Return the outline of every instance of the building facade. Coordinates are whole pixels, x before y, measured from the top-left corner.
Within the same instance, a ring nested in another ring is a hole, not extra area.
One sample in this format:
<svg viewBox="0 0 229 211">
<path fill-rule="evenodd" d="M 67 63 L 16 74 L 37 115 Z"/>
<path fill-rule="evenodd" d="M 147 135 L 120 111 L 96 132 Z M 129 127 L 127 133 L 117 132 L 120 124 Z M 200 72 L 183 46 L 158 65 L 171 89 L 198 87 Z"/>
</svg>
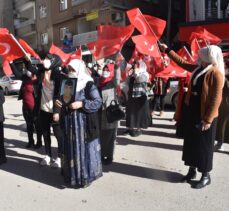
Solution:
<svg viewBox="0 0 229 211">
<path fill-rule="evenodd" d="M 205 28 L 210 32 L 216 35 L 222 39 L 221 45 L 224 46 L 229 46 L 229 29 L 228 31 L 229 25 L 229 0 L 186 0 L 186 23 L 181 25 L 180 28 L 180 37 L 181 41 L 187 41 L 188 38 L 192 31 L 194 31 L 197 26 L 201 26 Z"/>
<path fill-rule="evenodd" d="M 16 37 L 19 37 L 23 39 L 31 46 L 35 49 L 37 49 L 37 42 L 36 23 L 36 13 L 35 0 L 14 0 L 14 25 L 15 33 Z"/>
<path fill-rule="evenodd" d="M 63 46 L 66 51 L 77 46 L 86 44 L 97 39 L 96 30 L 97 26 L 102 24 L 117 25 L 126 25 L 128 22 L 125 12 L 129 9 L 139 7 L 143 13 L 154 15 L 152 11 L 157 11 L 156 7 L 160 2 L 156 0 L 131 0 L 133 1 L 125 0 L 85 0 L 36 0 L 36 5 L 37 21 L 36 19 L 38 41 L 37 42 L 39 51 L 47 51 L 52 43 L 58 46 Z"/>
</svg>

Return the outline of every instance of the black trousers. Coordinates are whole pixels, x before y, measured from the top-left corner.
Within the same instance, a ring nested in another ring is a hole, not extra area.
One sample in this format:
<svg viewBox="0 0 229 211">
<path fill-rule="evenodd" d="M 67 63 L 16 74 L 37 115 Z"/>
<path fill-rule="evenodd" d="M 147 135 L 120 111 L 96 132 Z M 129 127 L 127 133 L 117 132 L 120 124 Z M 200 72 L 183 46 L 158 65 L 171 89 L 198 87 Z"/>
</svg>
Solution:
<svg viewBox="0 0 229 211">
<path fill-rule="evenodd" d="M 165 104 L 164 101 L 165 95 L 155 95 L 153 100 L 152 103 L 152 111 L 155 111 L 157 107 L 158 103 L 160 107 L 160 111 L 163 111 L 164 109 Z"/>
<path fill-rule="evenodd" d="M 4 133 L 3 122 L 0 122 L 0 159 L 4 159 L 6 155 L 5 155 L 4 140 Z"/>
<path fill-rule="evenodd" d="M 37 143 L 41 143 L 41 136 L 42 136 L 41 132 L 41 128 L 40 124 L 39 119 L 34 120 L 34 117 L 33 110 L 30 109 L 25 107 L 24 105 L 22 108 L 24 118 L 26 122 L 28 138 L 29 139 L 29 143 L 30 143 L 34 144 L 34 140 L 33 136 L 34 130 L 34 125 L 36 130 L 37 136 Z"/>
<path fill-rule="evenodd" d="M 62 153 L 62 140 L 63 136 L 62 131 L 59 124 L 55 123 L 56 124 L 52 124 L 52 121 L 53 114 L 48 112 L 42 111 L 41 109 L 40 114 L 41 129 L 44 140 L 45 146 L 45 151 L 48 156 L 52 157 L 51 142 L 51 130 L 50 132 L 51 124 L 53 128 L 54 136 L 56 137 L 58 145 L 58 157 L 61 157 Z"/>
</svg>

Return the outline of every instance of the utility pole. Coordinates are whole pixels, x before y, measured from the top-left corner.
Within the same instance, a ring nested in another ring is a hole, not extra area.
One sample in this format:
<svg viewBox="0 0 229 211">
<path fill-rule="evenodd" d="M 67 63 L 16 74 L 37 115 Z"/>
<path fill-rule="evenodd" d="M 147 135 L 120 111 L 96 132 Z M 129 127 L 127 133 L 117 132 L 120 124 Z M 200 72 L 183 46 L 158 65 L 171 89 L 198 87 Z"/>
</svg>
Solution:
<svg viewBox="0 0 229 211">
<path fill-rule="evenodd" d="M 167 45 L 170 45 L 170 35 L 171 29 L 170 31 L 171 27 L 171 21 L 172 7 L 172 0 L 168 0 L 168 8 L 167 19 L 166 36 Z"/>
</svg>

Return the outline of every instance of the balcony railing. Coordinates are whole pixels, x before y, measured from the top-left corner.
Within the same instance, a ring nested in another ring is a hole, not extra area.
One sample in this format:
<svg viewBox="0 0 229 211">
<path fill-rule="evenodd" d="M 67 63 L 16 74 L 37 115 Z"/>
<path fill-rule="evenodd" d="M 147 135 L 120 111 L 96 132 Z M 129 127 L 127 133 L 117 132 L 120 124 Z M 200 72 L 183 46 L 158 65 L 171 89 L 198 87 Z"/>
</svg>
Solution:
<svg viewBox="0 0 229 211">
<path fill-rule="evenodd" d="M 35 25 L 35 20 L 33 19 L 28 19 L 30 20 L 22 21 L 22 22 L 19 20 L 15 20 L 14 25 L 16 29 L 18 29 L 31 25 Z"/>
</svg>

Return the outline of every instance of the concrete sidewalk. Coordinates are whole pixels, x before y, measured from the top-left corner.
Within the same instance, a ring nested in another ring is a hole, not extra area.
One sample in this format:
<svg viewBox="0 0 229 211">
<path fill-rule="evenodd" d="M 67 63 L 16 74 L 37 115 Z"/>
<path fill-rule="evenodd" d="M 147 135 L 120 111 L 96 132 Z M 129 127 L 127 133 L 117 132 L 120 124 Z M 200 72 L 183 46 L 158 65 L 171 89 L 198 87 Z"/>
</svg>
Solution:
<svg viewBox="0 0 229 211">
<path fill-rule="evenodd" d="M 64 182 L 59 170 L 48 167 L 42 167 L 38 164 L 43 156 L 44 148 L 36 151 L 25 149 L 27 138 L 24 121 L 21 112 L 21 101 L 17 101 L 16 96 L 11 96 L 6 98 L 5 109 L 5 133 L 8 163 L 4 165 L 0 166 L 0 211 L 7 210 L 27 211 L 38 210 L 56 211 L 69 210 L 121 210 L 125 211 L 130 210 L 199 210 L 228 210 L 229 206 L 229 181 L 228 177 L 229 173 L 229 146 L 225 145 L 225 153 L 215 153 L 214 158 L 214 169 L 212 173 L 212 184 L 201 190 L 195 190 L 190 187 L 190 184 L 179 183 L 180 178 L 186 173 L 187 169 L 181 160 L 183 140 L 175 138 L 174 122 L 170 121 L 173 115 L 173 112 L 166 112 L 162 118 L 158 117 L 154 120 L 154 126 L 144 131 L 142 136 L 134 138 L 127 136 L 118 136 L 117 145 L 115 151 L 115 159 L 113 164 L 109 166 L 104 166 L 104 176 L 85 189 L 68 189 L 63 187 Z M 57 144 L 55 138 L 52 138 L 52 144 L 56 153 Z M 119 132 L 124 130 L 121 125 Z"/>
</svg>

